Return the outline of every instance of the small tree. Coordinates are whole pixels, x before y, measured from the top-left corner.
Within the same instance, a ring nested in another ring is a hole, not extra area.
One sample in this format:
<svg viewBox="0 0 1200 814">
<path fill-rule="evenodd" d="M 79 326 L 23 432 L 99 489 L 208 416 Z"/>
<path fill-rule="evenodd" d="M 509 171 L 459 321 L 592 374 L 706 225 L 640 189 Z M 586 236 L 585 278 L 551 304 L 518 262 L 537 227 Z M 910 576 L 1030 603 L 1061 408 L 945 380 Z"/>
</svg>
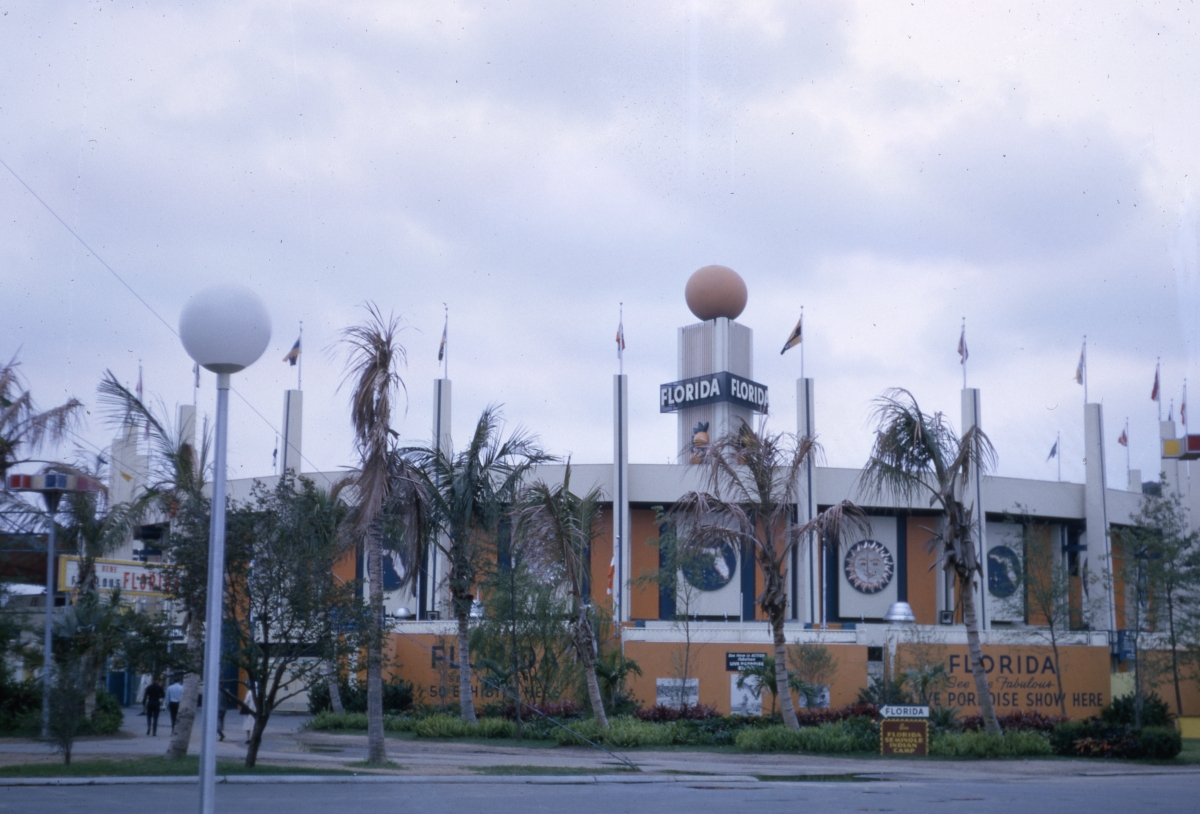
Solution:
<svg viewBox="0 0 1200 814">
<path fill-rule="evenodd" d="M 838 662 L 828 648 L 819 644 L 798 642 L 788 647 L 788 658 L 793 678 L 790 684 L 804 697 L 807 707 L 812 708 L 816 706 L 822 693 L 828 690 L 837 673 Z"/>
<path fill-rule="evenodd" d="M 965 498 L 974 470 L 981 475 L 994 465 L 996 455 L 990 441 L 977 425 L 959 436 L 941 413 L 925 415 L 910 392 L 898 388 L 889 390 L 875 402 L 874 419 L 877 429 L 871 455 L 861 475 L 862 489 L 867 495 L 889 497 L 903 504 L 927 503 L 942 510 L 945 523 L 930 539 L 930 546 L 937 550 L 944 569 L 954 574 L 966 629 L 972 674 L 986 731 L 996 734 L 1001 732 L 992 701 L 988 679 L 983 666 L 978 617 L 973 591 L 984 573 L 972 537 L 973 512 L 982 508 L 967 504 Z"/>
<path fill-rule="evenodd" d="M 773 637 L 777 686 L 788 685 L 784 628 L 788 603 L 785 573 L 793 553 L 812 539 L 838 538 L 850 529 L 862 526 L 861 512 L 847 500 L 824 510 L 805 523 L 795 521 L 793 511 L 799 500 L 798 490 L 803 468 L 820 453 L 815 438 L 754 431 L 744 423 L 740 429 L 726 434 L 702 450 L 699 461 L 706 490 L 684 494 L 673 513 L 684 522 L 679 538 L 699 550 L 711 550 L 727 542 L 743 553 L 743 563 L 748 566 L 751 554 L 763 577 L 763 588 L 755 601 L 770 621 Z M 794 730 L 800 728 L 789 691 L 779 697 L 784 724 Z"/>
<path fill-rule="evenodd" d="M 529 556 L 534 567 L 554 580 L 570 599 L 572 639 L 575 651 L 583 666 L 589 700 L 596 720 L 601 728 L 607 728 L 608 724 L 595 668 L 598 646 L 592 619 L 592 606 L 588 593 L 591 545 L 596 537 L 600 510 L 600 489 L 595 488 L 581 498 L 570 491 L 571 466 L 568 461 L 561 485 L 551 487 L 541 480 L 521 489 L 514 514 L 515 541 Z"/>
<path fill-rule="evenodd" d="M 1125 584 L 1133 586 L 1133 635 L 1136 665 L 1135 684 L 1135 726 L 1140 727 L 1147 685 L 1163 674 L 1170 674 L 1173 685 L 1177 715 L 1182 715 L 1181 658 L 1188 644 L 1189 618 L 1200 583 L 1200 533 L 1190 530 L 1186 508 L 1176 494 L 1163 496 L 1145 495 L 1138 512 L 1131 518 L 1132 528 L 1121 529 L 1120 536 Z M 1141 642 L 1141 633 L 1147 630 L 1157 631 L 1165 640 L 1166 657 L 1149 652 Z"/>
<path fill-rule="evenodd" d="M 457 453 L 440 447 L 411 447 L 399 451 L 398 457 L 410 474 L 403 478 L 427 504 L 434 528 L 428 534 L 408 534 L 409 562 L 423 562 L 428 546 L 433 546 L 448 558 L 447 579 L 451 611 L 458 624 L 459 699 L 462 718 L 473 725 L 476 721 L 471 678 L 469 627 L 482 563 L 496 553 L 500 522 L 507 508 L 513 505 L 518 487 L 532 466 L 549 460 L 532 438 L 519 429 L 504 437 L 499 410 L 490 406 L 483 411 L 467 446 Z"/>
<path fill-rule="evenodd" d="M 701 592 L 688 578 L 688 574 L 699 574 L 716 560 L 713 552 L 681 539 L 677 531 L 677 519 L 659 506 L 655 506 L 656 522 L 660 532 L 657 538 L 649 540 L 648 544 L 658 549 L 660 567 L 634 579 L 635 584 L 656 586 L 661 598 L 666 597 L 672 626 L 683 634 L 683 645 L 673 649 L 671 656 L 672 678 L 674 682 L 669 695 L 680 710 L 688 707 L 687 683 L 690 679 L 693 665 L 693 648 L 695 609 Z"/>
<path fill-rule="evenodd" d="M 51 711 L 50 732 L 66 763 L 70 763 L 74 739 L 90 719 L 91 711 L 85 709 L 85 701 L 90 696 L 94 697 L 98 663 L 102 664 L 119 648 L 122 638 L 120 592 L 115 588 L 109 595 L 101 596 L 94 592 L 81 595 L 79 601 L 54 620 L 53 638 L 55 674 L 51 689 Z"/>
<path fill-rule="evenodd" d="M 1050 538 L 1049 527 L 1035 526 L 1027 512 L 1017 519 L 1021 526 L 1023 549 L 1023 565 L 1020 580 L 1027 624 L 1048 640 L 1052 648 L 1061 714 L 1067 716 L 1059 649 L 1059 643 L 1063 634 L 1070 629 L 1072 611 L 1070 603 L 1070 579 L 1061 554 Z"/>
<path fill-rule="evenodd" d="M 206 608 L 210 501 L 204 494 L 209 457 L 209 434 L 206 427 L 201 430 L 199 444 L 185 434 L 187 427 L 170 423 L 164 416 L 165 409 L 161 403 L 153 410 L 117 380 L 111 371 L 107 371 L 98 388 L 99 404 L 109 423 L 122 428 L 132 425 L 148 437 L 150 481 L 142 500 L 149 502 L 147 510 L 163 520 L 167 528 L 162 542 L 166 560 L 165 574 L 169 592 L 183 616 L 182 625 L 186 639 L 185 650 L 175 664 L 183 670 L 183 692 L 176 726 L 168 743 L 166 756 L 172 758 L 186 757 L 197 710 L 204 639 L 203 621 Z"/>
<path fill-rule="evenodd" d="M 348 533 L 364 545 L 369 593 L 368 602 L 369 614 L 367 642 L 368 762 L 382 764 L 388 762 L 383 724 L 383 651 L 386 626 L 383 599 L 383 534 L 388 504 L 395 499 L 394 452 L 393 440 L 396 434 L 391 425 L 393 401 L 404 385 L 397 368 L 406 361 L 406 354 L 398 339 L 400 323 L 394 316 L 385 318 L 373 303 L 366 306 L 367 318 L 363 325 L 353 326 L 343 331 L 342 340 L 348 351 L 348 368 L 344 384 L 352 384 L 351 418 L 360 468 L 354 480 L 356 502 L 347 524 Z"/>
<path fill-rule="evenodd" d="M 257 483 L 249 503 L 232 508 L 228 525 L 227 550 L 230 578 L 227 589 L 233 661 L 247 677 L 247 692 L 252 695 L 254 724 L 244 765 L 254 767 L 262 735 L 275 708 L 325 679 L 322 643 L 342 641 L 347 652 L 353 644 L 344 638 L 345 628 L 359 628 L 353 586 L 341 584 L 331 572 L 337 549 L 337 529 L 345 508 L 317 489 L 309 479 L 295 479 L 289 472 L 273 490 Z M 216 704 L 219 687 L 209 690 L 210 702 Z"/>
</svg>

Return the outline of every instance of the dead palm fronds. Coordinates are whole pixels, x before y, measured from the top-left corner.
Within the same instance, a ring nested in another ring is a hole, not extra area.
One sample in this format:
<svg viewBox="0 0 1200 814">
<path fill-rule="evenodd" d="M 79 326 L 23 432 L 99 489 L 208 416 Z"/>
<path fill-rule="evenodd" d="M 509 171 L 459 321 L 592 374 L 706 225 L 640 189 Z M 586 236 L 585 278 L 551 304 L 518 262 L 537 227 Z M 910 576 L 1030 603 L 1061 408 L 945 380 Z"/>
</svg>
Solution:
<svg viewBox="0 0 1200 814">
<path fill-rule="evenodd" d="M 973 514 L 984 509 L 964 499 L 972 478 L 995 467 L 996 453 L 988 437 L 975 425 L 959 436 L 941 413 L 924 414 L 910 391 L 897 388 L 886 391 L 875 403 L 873 421 L 877 428 L 871 456 L 860 477 L 861 490 L 869 496 L 886 496 L 908 505 L 924 503 L 943 512 L 945 523 L 930 539 L 931 549 L 937 553 L 944 569 L 955 575 L 965 623 L 972 670 L 985 726 L 988 731 L 1000 733 L 983 665 L 977 613 L 974 594 L 976 579 L 982 579 L 983 567 L 972 539 Z"/>
<path fill-rule="evenodd" d="M 32 458 L 20 457 L 26 453 L 34 453 L 45 445 L 57 442 L 77 426 L 83 405 L 75 398 L 48 410 L 40 410 L 18 373 L 19 363 L 15 357 L 0 367 L 0 481 L 6 477 L 8 469 L 17 464 L 35 462 Z"/>
<path fill-rule="evenodd" d="M 864 526 L 861 511 L 849 501 L 841 501 L 803 522 L 793 519 L 801 476 L 808 462 L 817 458 L 820 448 L 814 438 L 754 431 L 745 423 L 737 430 L 726 433 L 702 450 L 700 464 L 705 489 L 684 495 L 671 514 L 678 520 L 678 537 L 684 547 L 695 552 L 709 551 L 727 544 L 740 553 L 742 563 L 756 561 L 763 575 L 763 589 L 755 600 L 772 624 L 778 687 L 788 687 L 784 626 L 788 601 L 785 575 L 793 552 L 805 545 L 840 539 L 847 531 Z M 800 728 L 789 692 L 779 696 L 784 723 L 792 729 Z"/>
<path fill-rule="evenodd" d="M 590 700 L 597 723 L 605 729 L 608 725 L 596 673 L 597 644 L 586 591 L 590 566 L 589 556 L 601 511 L 601 491 L 597 486 L 581 498 L 570 490 L 571 467 L 568 460 L 561 485 L 552 487 L 541 480 L 521 489 L 514 512 L 514 541 L 518 550 L 527 556 L 532 566 L 542 573 L 554 574 L 572 600 L 572 643 L 583 665 Z"/>
<path fill-rule="evenodd" d="M 447 586 L 450 596 L 450 609 L 458 623 L 460 703 L 463 719 L 473 723 L 476 719 L 473 700 L 468 628 L 480 564 L 492 551 L 501 518 L 514 499 L 519 485 L 531 466 L 549 460 L 530 435 L 518 429 L 505 436 L 499 410 L 490 405 L 483 411 L 467 446 L 458 453 L 438 447 L 411 447 L 400 451 L 400 456 L 406 461 L 415 485 L 419 485 L 427 503 L 431 526 L 426 534 L 409 538 L 436 547 L 448 560 Z"/>
<path fill-rule="evenodd" d="M 348 366 L 343 385 L 351 385 L 351 420 L 360 467 L 354 482 L 357 500 L 350 517 L 355 537 L 365 542 L 369 588 L 369 625 L 367 648 L 368 763 L 387 763 L 383 723 L 382 688 L 383 637 L 385 627 L 383 597 L 382 538 L 382 515 L 390 495 L 390 453 L 395 432 L 391 427 L 393 400 L 404 385 L 397 368 L 406 362 L 406 353 L 398 341 L 399 321 L 394 315 L 385 318 L 373 303 L 368 303 L 365 324 L 349 327 L 342 332 L 342 342 L 348 351 Z"/>
</svg>

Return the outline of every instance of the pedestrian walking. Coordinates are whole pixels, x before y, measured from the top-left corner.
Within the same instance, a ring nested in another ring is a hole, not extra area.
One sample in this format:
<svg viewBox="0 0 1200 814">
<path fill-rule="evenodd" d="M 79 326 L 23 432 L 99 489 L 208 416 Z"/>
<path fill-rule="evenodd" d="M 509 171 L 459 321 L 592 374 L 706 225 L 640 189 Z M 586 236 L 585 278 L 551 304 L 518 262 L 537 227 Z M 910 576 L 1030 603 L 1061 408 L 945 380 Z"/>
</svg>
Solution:
<svg viewBox="0 0 1200 814">
<path fill-rule="evenodd" d="M 156 678 L 149 685 L 143 694 L 143 700 L 147 722 L 147 735 L 157 736 L 157 726 L 162 703 L 166 692 Z"/>
<path fill-rule="evenodd" d="M 177 677 L 174 683 L 173 683 L 166 688 L 166 699 L 170 717 L 172 734 L 174 734 L 177 721 L 178 713 L 183 694 L 183 685 Z"/>
<path fill-rule="evenodd" d="M 217 734 L 220 741 L 225 741 L 225 736 L 224 729 L 226 714 L 231 705 L 229 694 L 227 688 L 223 687 L 218 690 L 218 697 L 217 701 L 218 707 Z M 236 681 L 234 685 L 236 688 Z"/>
</svg>

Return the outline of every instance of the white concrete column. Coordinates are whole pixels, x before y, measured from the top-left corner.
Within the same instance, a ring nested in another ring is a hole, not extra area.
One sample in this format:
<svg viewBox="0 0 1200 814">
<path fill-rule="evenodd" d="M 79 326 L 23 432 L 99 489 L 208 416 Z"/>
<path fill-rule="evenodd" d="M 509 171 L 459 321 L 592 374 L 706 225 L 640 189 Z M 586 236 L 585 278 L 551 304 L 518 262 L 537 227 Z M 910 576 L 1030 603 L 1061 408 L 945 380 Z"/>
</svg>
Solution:
<svg viewBox="0 0 1200 814">
<path fill-rule="evenodd" d="M 631 528 L 628 481 L 629 477 L 628 454 L 629 425 L 628 410 L 628 377 L 624 374 L 616 374 L 614 378 L 614 439 L 613 458 L 614 462 L 613 483 L 613 549 L 615 557 L 615 566 L 613 578 L 613 617 L 618 622 L 630 620 L 629 576 L 632 567 L 630 542 Z"/>
<path fill-rule="evenodd" d="M 790 566 L 795 579 L 789 579 L 790 607 L 790 619 L 818 625 L 823 619 L 823 598 L 819 543 L 816 535 L 812 535 L 796 552 Z M 816 516 L 816 467 L 811 456 L 800 472 L 796 490 L 797 518 L 800 523 L 808 522 Z M 815 396 L 814 380 L 810 378 L 797 379 L 797 437 L 816 437 L 814 413 Z"/>
<path fill-rule="evenodd" d="M 434 409 L 432 435 L 434 447 L 448 454 L 451 449 L 451 380 L 443 378 L 434 380 Z"/>
<path fill-rule="evenodd" d="M 975 603 L 979 617 L 979 625 L 981 630 L 991 629 L 991 615 L 986 588 L 987 553 L 986 540 L 986 518 L 982 495 L 982 473 L 979 465 L 973 465 L 971 469 L 968 482 L 964 486 L 963 500 L 968 507 L 972 509 L 972 533 L 977 559 L 984 571 L 983 575 L 977 576 L 973 582 L 973 588 Z M 981 411 L 980 392 L 978 388 L 966 388 L 961 391 L 962 428 L 964 434 L 972 427 L 981 427 Z"/>
<path fill-rule="evenodd" d="M 1116 630 L 1115 606 L 1112 597 L 1111 562 L 1111 544 L 1107 511 L 1106 462 L 1102 405 L 1088 402 L 1085 406 L 1085 539 L 1087 547 L 1084 566 L 1087 577 L 1084 588 L 1092 628 L 1098 630 Z"/>
<path fill-rule="evenodd" d="M 452 382 L 447 377 L 434 380 L 434 395 L 432 428 L 432 446 L 446 455 L 453 454 L 451 426 Z M 422 579 L 424 583 L 424 599 L 422 609 L 423 614 L 442 611 L 446 606 L 445 576 L 448 572 L 448 561 L 438 548 L 431 546 L 426 558 L 425 569 Z"/>
<path fill-rule="evenodd" d="M 302 420 L 303 394 L 301 390 L 292 389 L 285 391 L 283 426 L 283 454 L 280 466 L 280 474 L 284 474 L 290 470 L 299 475 L 302 471 Z"/>
</svg>

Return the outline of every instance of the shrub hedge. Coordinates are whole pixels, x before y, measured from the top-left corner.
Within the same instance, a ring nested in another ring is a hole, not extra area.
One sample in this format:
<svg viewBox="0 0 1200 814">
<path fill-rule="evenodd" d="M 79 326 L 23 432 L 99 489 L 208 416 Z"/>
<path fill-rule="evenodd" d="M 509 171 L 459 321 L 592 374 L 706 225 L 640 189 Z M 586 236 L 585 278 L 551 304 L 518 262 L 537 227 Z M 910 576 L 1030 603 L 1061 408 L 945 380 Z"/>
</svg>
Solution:
<svg viewBox="0 0 1200 814">
<path fill-rule="evenodd" d="M 1101 719 L 1090 719 L 1086 721 L 1063 723 L 1050 734 L 1050 744 L 1056 754 L 1069 756 L 1167 760 L 1175 758 L 1182 749 L 1182 740 L 1179 732 L 1172 728 L 1164 727 L 1146 727 L 1139 731 L 1122 724 L 1110 724 Z"/>
<path fill-rule="evenodd" d="M 928 753 L 935 756 L 985 758 L 1042 756 L 1053 754 L 1048 736 L 1039 731 L 1010 729 L 999 735 L 979 731 L 947 732 L 933 732 Z"/>
<path fill-rule="evenodd" d="M 792 730 L 780 725 L 757 729 L 744 729 L 735 736 L 734 743 L 740 750 L 755 752 L 801 752 L 826 753 L 879 752 L 879 725 L 867 717 L 858 717 Z"/>
</svg>

